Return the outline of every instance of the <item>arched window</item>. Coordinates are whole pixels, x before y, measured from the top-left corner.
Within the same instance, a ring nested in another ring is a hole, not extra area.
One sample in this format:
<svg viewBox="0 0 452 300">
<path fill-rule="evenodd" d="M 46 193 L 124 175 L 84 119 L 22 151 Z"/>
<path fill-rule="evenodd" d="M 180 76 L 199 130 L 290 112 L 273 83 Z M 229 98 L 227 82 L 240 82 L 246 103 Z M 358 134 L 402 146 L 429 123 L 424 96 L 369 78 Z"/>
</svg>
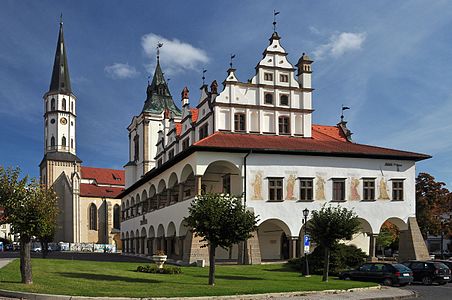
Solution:
<svg viewBox="0 0 452 300">
<path fill-rule="evenodd" d="M 71 112 L 73 112 L 74 105 L 73 104 L 75 103 L 71 102 Z"/>
<path fill-rule="evenodd" d="M 89 209 L 89 229 L 92 230 L 97 230 L 97 208 L 95 204 L 93 203 L 91 203 Z"/>
<path fill-rule="evenodd" d="M 53 97 L 51 100 L 51 109 L 52 111 L 55 110 L 56 105 L 55 100 Z"/>
<path fill-rule="evenodd" d="M 134 161 L 138 161 L 139 159 L 139 137 L 137 134 L 134 138 Z"/>
<path fill-rule="evenodd" d="M 72 138 L 71 139 L 71 148 L 74 148 L 74 142 Z"/>
<path fill-rule="evenodd" d="M 65 147 L 66 147 L 66 139 L 63 135 L 62 140 L 62 146 Z"/>
<path fill-rule="evenodd" d="M 62 103 L 62 110 L 66 110 L 66 100 L 67 99 L 63 98 Z"/>
<path fill-rule="evenodd" d="M 264 103 L 267 104 L 273 104 L 273 94 L 267 93 L 266 92 L 265 97 Z"/>
<path fill-rule="evenodd" d="M 289 100 L 288 95 L 284 95 L 286 94 L 280 96 L 280 105 L 284 105 L 285 106 L 289 105 Z"/>
<path fill-rule="evenodd" d="M 113 228 L 118 229 L 120 229 L 120 206 L 117 204 L 116 204 L 113 209 Z"/>
<path fill-rule="evenodd" d="M 51 143 L 50 141 L 51 147 L 51 148 L 55 147 L 55 139 L 52 135 L 51 139 Z"/>
</svg>

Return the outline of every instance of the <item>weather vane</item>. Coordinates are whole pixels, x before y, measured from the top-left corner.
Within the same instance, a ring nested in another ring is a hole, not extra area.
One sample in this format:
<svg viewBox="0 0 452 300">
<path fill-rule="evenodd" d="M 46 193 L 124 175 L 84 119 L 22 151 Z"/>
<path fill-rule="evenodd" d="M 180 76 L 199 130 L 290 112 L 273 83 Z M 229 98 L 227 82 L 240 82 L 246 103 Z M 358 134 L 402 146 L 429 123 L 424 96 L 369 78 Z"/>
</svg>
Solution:
<svg viewBox="0 0 452 300">
<path fill-rule="evenodd" d="M 202 78 L 203 82 L 203 85 L 205 85 L 205 73 L 208 71 L 205 69 L 203 69 L 202 74 L 203 74 Z"/>
<path fill-rule="evenodd" d="M 273 12 L 273 29 L 275 33 L 276 31 L 276 24 L 277 24 L 276 20 L 276 16 L 281 13 L 278 11 L 278 13 L 275 9 Z"/>
<path fill-rule="evenodd" d="M 350 108 L 350 107 L 342 105 L 341 108 L 341 122 L 343 122 L 344 118 L 344 112 L 345 110 L 349 110 Z"/>
<path fill-rule="evenodd" d="M 159 60 L 160 50 L 160 49 L 163 45 L 163 43 L 158 42 L 157 45 L 156 50 L 157 48 L 157 60 Z"/>
<path fill-rule="evenodd" d="M 230 57 L 230 67 L 232 70 L 233 66 L 233 59 L 237 56 L 235 54 L 231 54 Z"/>
</svg>

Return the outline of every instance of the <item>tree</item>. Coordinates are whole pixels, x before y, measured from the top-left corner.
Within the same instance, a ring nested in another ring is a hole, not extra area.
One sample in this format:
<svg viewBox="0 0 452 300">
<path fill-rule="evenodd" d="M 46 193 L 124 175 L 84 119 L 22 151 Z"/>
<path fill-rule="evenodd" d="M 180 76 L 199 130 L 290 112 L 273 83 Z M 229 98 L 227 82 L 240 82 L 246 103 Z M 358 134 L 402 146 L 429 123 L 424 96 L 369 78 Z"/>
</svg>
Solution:
<svg viewBox="0 0 452 300">
<path fill-rule="evenodd" d="M 319 211 L 314 210 L 312 213 L 312 217 L 308 223 L 308 232 L 310 235 L 312 240 L 324 249 L 324 263 L 323 276 L 322 280 L 327 282 L 328 278 L 330 259 L 330 250 L 337 244 L 339 240 L 345 239 L 350 240 L 353 234 L 357 233 L 360 229 L 360 223 L 356 214 L 351 210 L 337 206 L 335 207 L 323 205 Z"/>
<path fill-rule="evenodd" d="M 381 246 L 383 249 L 383 255 L 384 253 L 385 248 L 389 247 L 393 250 L 397 250 L 398 248 L 399 234 L 400 234 L 399 230 L 397 226 L 388 221 L 386 221 L 381 227 L 380 233 L 379 234 L 376 239 L 377 245 Z"/>
<path fill-rule="evenodd" d="M 202 238 L 202 241 L 208 243 L 204 246 L 209 246 L 209 285 L 215 285 L 215 248 L 220 247 L 227 249 L 237 243 L 244 241 L 252 236 L 252 232 L 256 229 L 257 219 L 253 212 L 247 210 L 242 204 L 239 198 L 232 196 L 220 194 L 204 194 L 196 197 L 189 208 L 189 216 L 184 219 L 188 226 L 192 228 L 196 235 Z"/>
<path fill-rule="evenodd" d="M 445 183 L 436 181 L 434 177 L 427 173 L 420 173 L 416 179 L 416 215 L 419 226 L 422 233 L 425 238 L 427 237 L 428 233 L 435 235 L 439 235 L 441 230 L 441 216 L 449 212 L 452 195 L 445 187 Z M 450 224 L 445 224 L 444 228 L 450 229 Z M 445 234 L 451 234 L 450 230 Z"/>
<path fill-rule="evenodd" d="M 39 236 L 46 235 L 50 226 L 47 225 L 55 221 L 50 220 L 56 216 L 51 205 L 56 205 L 56 196 L 53 191 L 47 190 L 39 185 L 36 180 L 29 181 L 27 176 L 20 179 L 20 168 L 10 168 L 6 169 L 0 166 L 0 206 L 4 207 L 5 219 L 0 222 L 11 224 L 11 231 L 15 234 L 20 234 L 20 267 L 22 283 L 28 284 L 32 284 L 31 245 L 31 241 L 34 236 Z"/>
<path fill-rule="evenodd" d="M 58 208 L 57 197 L 53 189 L 48 189 L 41 187 L 36 191 L 40 204 L 37 208 L 36 214 L 38 215 L 37 232 L 36 236 L 39 240 L 41 244 L 42 256 L 44 258 L 46 258 L 48 253 L 48 244 L 52 241 L 55 234 L 56 229 L 57 225 Z"/>
</svg>

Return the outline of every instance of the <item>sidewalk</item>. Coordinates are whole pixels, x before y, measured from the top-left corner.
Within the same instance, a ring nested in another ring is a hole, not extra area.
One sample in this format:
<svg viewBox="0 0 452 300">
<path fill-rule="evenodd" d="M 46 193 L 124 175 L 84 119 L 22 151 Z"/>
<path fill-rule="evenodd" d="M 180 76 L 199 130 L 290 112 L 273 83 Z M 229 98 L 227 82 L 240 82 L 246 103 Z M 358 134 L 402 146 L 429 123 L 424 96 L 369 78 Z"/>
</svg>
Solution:
<svg viewBox="0 0 452 300">
<path fill-rule="evenodd" d="M 0 258 L 0 269 L 7 265 L 8 264 L 15 259 L 13 258 Z"/>
</svg>

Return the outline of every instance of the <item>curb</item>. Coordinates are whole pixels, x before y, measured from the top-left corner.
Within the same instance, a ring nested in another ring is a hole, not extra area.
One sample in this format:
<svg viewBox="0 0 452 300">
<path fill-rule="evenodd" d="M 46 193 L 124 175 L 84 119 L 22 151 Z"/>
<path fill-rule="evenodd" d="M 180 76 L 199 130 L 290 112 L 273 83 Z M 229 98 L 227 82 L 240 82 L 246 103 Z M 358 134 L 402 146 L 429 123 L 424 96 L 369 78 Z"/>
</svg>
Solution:
<svg viewBox="0 0 452 300">
<path fill-rule="evenodd" d="M 44 294 L 21 292 L 5 290 L 0 290 L 0 296 L 15 298 L 37 300 L 113 300 L 172 300 L 219 300 L 223 299 L 227 300 L 232 299 L 253 300 L 262 299 L 267 299 L 283 297 L 289 297 L 306 296 L 314 294 L 327 295 L 358 292 L 365 291 L 380 290 L 382 286 L 375 286 L 377 287 L 360 288 L 356 288 L 345 290 L 331 290 L 317 291 L 295 292 L 278 293 L 256 294 L 237 295 L 215 296 L 189 297 L 177 297 L 167 298 L 161 297 L 139 298 L 115 297 L 93 297 L 79 296 L 57 295 Z M 374 298 L 371 299 L 408 299 L 417 297 L 417 293 L 413 291 L 405 291 L 410 293 L 406 295 L 391 296 Z"/>
</svg>

